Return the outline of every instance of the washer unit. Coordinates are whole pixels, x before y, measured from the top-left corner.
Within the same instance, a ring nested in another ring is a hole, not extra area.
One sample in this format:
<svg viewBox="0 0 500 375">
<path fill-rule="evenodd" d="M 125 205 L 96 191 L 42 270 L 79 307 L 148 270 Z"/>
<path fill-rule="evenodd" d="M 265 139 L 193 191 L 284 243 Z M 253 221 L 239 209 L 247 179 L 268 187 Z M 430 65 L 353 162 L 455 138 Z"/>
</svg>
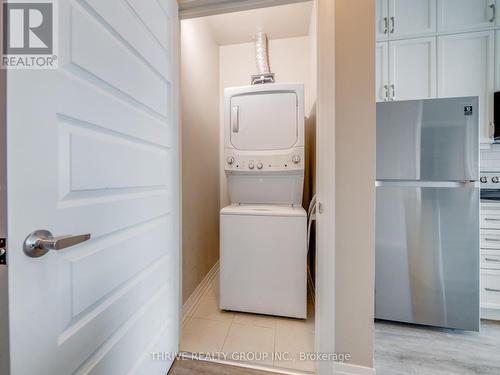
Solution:
<svg viewBox="0 0 500 375">
<path fill-rule="evenodd" d="M 230 310 L 302 318 L 306 318 L 307 294 L 307 250 L 306 237 L 307 215 L 302 206 L 304 171 L 304 97 L 302 84 L 265 84 L 246 87 L 229 88 L 225 90 L 224 115 L 224 155 L 226 176 L 231 205 L 221 209 L 221 227 L 220 308 Z"/>
</svg>

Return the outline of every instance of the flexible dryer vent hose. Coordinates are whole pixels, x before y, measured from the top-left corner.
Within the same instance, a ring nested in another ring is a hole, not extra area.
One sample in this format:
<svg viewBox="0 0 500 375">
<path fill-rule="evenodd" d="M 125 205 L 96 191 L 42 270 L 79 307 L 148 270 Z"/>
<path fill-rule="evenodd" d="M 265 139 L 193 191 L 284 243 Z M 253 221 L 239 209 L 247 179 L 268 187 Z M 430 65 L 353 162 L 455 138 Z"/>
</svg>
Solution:
<svg viewBox="0 0 500 375">
<path fill-rule="evenodd" d="M 260 31 L 256 33 L 256 41 L 255 45 L 256 51 L 256 59 L 258 74 L 266 74 L 270 73 L 269 63 L 268 50 L 268 43 L 267 36 L 264 32 Z"/>
</svg>

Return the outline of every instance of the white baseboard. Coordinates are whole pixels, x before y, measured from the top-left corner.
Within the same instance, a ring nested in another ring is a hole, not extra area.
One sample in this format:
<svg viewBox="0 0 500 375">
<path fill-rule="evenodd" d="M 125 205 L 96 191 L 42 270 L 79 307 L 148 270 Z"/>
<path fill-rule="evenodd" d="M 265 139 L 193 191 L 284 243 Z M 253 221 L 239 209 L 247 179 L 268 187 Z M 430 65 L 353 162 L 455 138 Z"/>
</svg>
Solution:
<svg viewBox="0 0 500 375">
<path fill-rule="evenodd" d="M 365 367 L 353 365 L 345 363 L 335 363 L 334 365 L 333 374 L 336 375 L 375 375 L 376 372 L 374 368 Z"/>
<path fill-rule="evenodd" d="M 200 283 L 186 301 L 183 306 L 182 311 L 182 323 L 184 323 L 194 312 L 202 297 L 210 286 L 217 275 L 218 274 L 220 262 L 218 260 L 212 268 L 206 275 Z"/>
</svg>

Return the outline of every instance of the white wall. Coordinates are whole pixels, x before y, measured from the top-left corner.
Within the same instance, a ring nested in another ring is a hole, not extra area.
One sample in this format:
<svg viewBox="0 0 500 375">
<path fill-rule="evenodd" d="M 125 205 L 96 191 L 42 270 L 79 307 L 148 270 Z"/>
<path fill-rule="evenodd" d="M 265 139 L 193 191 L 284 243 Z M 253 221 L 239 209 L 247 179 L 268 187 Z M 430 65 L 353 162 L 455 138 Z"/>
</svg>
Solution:
<svg viewBox="0 0 500 375">
<path fill-rule="evenodd" d="M 187 299 L 219 258 L 219 48 L 212 36 L 211 30 L 203 19 L 195 19 L 181 21 L 181 92 L 182 107 L 181 120 L 182 154 L 182 209 L 183 247 L 182 251 L 183 265 L 183 301 Z"/>
<path fill-rule="evenodd" d="M 269 40 L 269 54 L 271 71 L 275 74 L 276 82 L 301 82 L 305 84 L 305 102 L 306 114 L 308 114 L 312 106 L 311 84 L 310 49 L 310 38 L 305 36 L 292 38 Z M 225 45 L 220 47 L 220 105 L 221 111 L 220 122 L 221 130 L 220 135 L 221 139 L 220 188 L 220 203 L 222 208 L 229 204 L 229 200 L 224 171 L 223 148 L 223 98 L 224 88 L 228 87 L 249 85 L 251 75 L 256 73 L 255 54 L 255 48 L 253 43 L 243 43 L 241 44 Z"/>
</svg>

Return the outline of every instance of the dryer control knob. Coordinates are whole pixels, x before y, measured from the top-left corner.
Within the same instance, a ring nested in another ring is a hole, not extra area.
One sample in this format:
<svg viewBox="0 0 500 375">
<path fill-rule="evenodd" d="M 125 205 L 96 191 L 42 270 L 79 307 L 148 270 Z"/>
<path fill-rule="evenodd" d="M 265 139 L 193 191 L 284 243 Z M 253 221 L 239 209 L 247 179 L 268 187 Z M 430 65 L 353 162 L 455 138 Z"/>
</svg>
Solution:
<svg viewBox="0 0 500 375">
<path fill-rule="evenodd" d="M 292 158 L 293 163 L 296 164 L 300 163 L 301 159 L 300 155 L 294 155 Z"/>
<path fill-rule="evenodd" d="M 483 183 L 487 183 L 487 177 L 484 176 L 480 178 L 480 182 Z"/>
<path fill-rule="evenodd" d="M 254 164 L 253 163 L 249 163 L 248 168 L 249 166 L 249 169 L 253 170 L 254 168 Z"/>
<path fill-rule="evenodd" d="M 235 157 L 229 156 L 227 159 L 227 163 L 230 165 L 234 164 L 235 159 L 233 158 Z"/>
<path fill-rule="evenodd" d="M 259 169 L 262 169 L 263 168 L 263 164 L 259 162 L 257 165 L 258 170 Z"/>
<path fill-rule="evenodd" d="M 492 177 L 491 181 L 494 183 L 499 183 L 500 179 L 499 181 L 499 177 L 495 176 L 493 177 Z"/>
</svg>

